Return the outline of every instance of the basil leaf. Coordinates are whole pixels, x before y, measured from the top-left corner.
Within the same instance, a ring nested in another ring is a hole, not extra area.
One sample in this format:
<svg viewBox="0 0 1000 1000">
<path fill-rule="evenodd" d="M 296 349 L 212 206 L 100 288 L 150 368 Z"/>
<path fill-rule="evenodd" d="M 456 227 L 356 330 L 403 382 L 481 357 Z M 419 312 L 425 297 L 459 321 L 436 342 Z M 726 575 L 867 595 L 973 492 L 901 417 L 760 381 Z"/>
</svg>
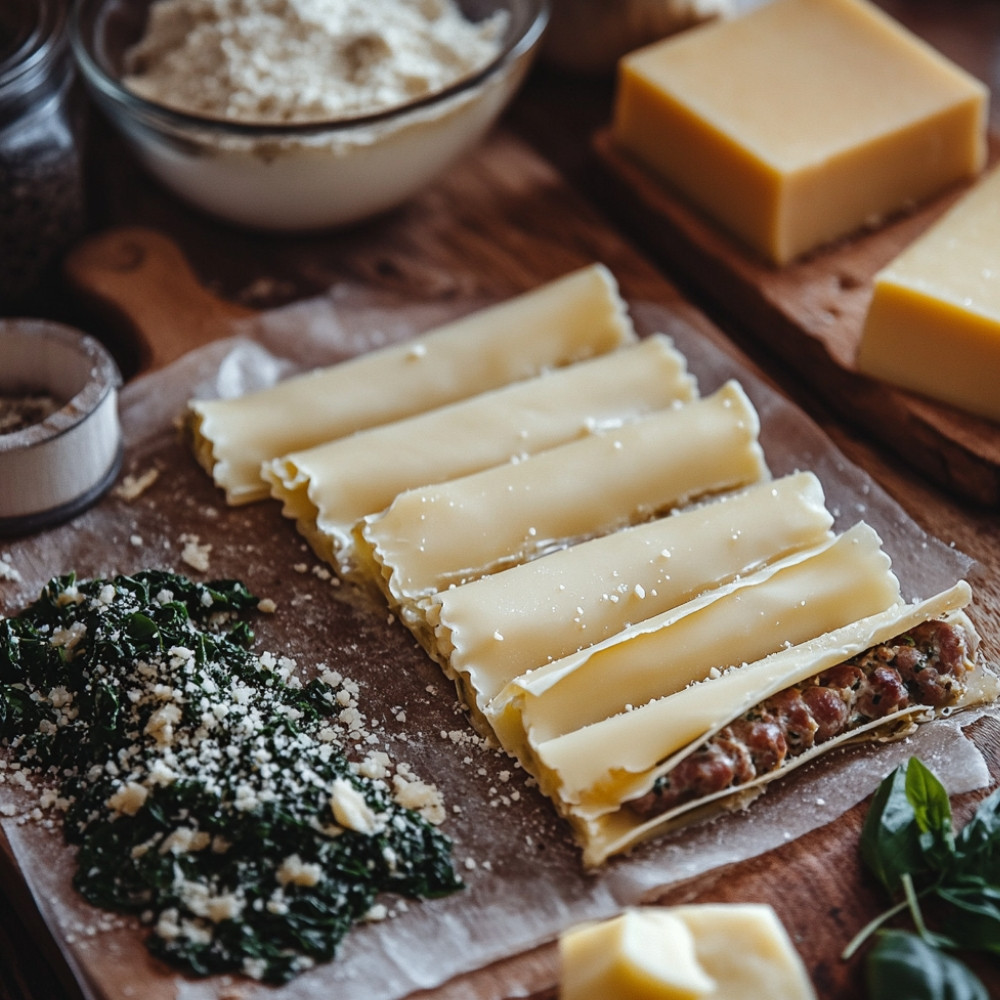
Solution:
<svg viewBox="0 0 1000 1000">
<path fill-rule="evenodd" d="M 928 870 L 921 841 L 921 830 L 916 811 L 907 793 L 907 772 L 914 759 L 907 764 L 901 765 L 882 781 L 876 791 L 862 829 L 861 840 L 862 860 L 891 895 L 899 893 L 903 874 L 922 874 Z M 924 802 L 925 819 L 931 814 L 929 804 Z"/>
<path fill-rule="evenodd" d="M 1000 954 L 1000 886 L 992 885 L 981 879 L 967 876 L 958 885 L 946 884 L 936 890 L 937 896 L 956 908 L 949 914 L 947 923 L 949 935 L 957 945 L 965 949 L 987 951 Z"/>
<path fill-rule="evenodd" d="M 869 1000 L 989 1000 L 989 994 L 981 980 L 961 961 L 923 941 L 918 935 L 902 931 L 888 931 L 881 935 L 879 941 L 869 954 L 866 965 L 866 978 Z"/>
<path fill-rule="evenodd" d="M 1000 885 L 1000 788 L 980 803 L 973 816 L 956 837 L 953 870 L 958 873 L 973 873 L 996 885 Z"/>
<path fill-rule="evenodd" d="M 930 868 L 936 871 L 943 871 L 951 865 L 954 855 L 955 839 L 950 802 L 946 789 L 934 773 L 917 758 L 911 758 L 907 765 L 906 780 L 906 791 L 907 797 L 914 810 L 915 819 L 920 830 L 920 844 L 926 861 Z"/>
</svg>

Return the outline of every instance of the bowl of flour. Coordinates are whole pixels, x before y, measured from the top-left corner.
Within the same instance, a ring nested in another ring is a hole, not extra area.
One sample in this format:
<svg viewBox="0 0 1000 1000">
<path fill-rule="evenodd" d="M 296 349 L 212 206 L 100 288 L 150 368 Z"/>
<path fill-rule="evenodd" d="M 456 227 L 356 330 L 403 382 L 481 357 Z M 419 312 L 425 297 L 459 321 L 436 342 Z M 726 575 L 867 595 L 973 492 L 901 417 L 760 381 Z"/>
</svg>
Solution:
<svg viewBox="0 0 1000 1000">
<path fill-rule="evenodd" d="M 258 0 L 79 0 L 70 26 L 74 53 L 91 96 L 151 174 L 188 203 L 222 220 L 258 230 L 300 232 L 350 225 L 400 205 L 444 171 L 482 138 L 520 86 L 536 53 L 548 19 L 549 0 Z"/>
</svg>

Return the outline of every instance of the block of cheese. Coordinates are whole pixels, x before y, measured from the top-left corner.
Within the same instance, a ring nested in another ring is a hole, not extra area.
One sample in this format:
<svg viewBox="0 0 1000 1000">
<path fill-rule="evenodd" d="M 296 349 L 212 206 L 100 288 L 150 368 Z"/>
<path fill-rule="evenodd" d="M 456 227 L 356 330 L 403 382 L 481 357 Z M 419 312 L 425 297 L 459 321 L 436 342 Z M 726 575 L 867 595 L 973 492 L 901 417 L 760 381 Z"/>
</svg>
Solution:
<svg viewBox="0 0 1000 1000">
<path fill-rule="evenodd" d="M 261 474 L 319 556 L 328 561 L 344 576 L 353 570 L 352 528 L 362 517 L 380 512 L 405 490 L 471 474 L 610 427 L 673 404 L 691 401 L 695 394 L 695 382 L 687 372 L 685 360 L 665 335 L 654 335 L 636 344 L 410 417 L 375 427 L 264 463 Z"/>
<path fill-rule="evenodd" d="M 461 685 L 465 702 L 473 711 L 480 710 L 509 682 L 519 675 L 594 644 L 695 597 L 701 593 L 794 552 L 820 544 L 828 535 L 832 523 L 819 481 L 812 473 L 798 473 L 662 518 L 581 543 L 435 595 L 427 608 L 428 650 Z"/>
<path fill-rule="evenodd" d="M 815 1000 L 815 993 L 802 960 L 773 909 L 765 904 L 740 903 L 736 904 L 694 904 L 672 908 L 670 912 L 687 927 L 693 938 L 698 962 L 715 983 L 712 1000 L 747 1000 L 751 997 L 765 997 L 769 1000 Z"/>
<path fill-rule="evenodd" d="M 975 176 L 984 166 L 987 88 L 864 0 L 772 0 L 740 16 L 702 26 L 631 54 L 621 62 L 612 130 L 616 143 L 719 224 L 771 262 L 780 266 L 807 252 L 938 193 L 952 183 Z"/>
<path fill-rule="evenodd" d="M 560 975 L 560 1000 L 735 1000 L 815 1000 L 815 993 L 804 965 L 775 911 L 769 905 L 748 903 L 721 904 L 693 904 L 666 908 L 650 907 L 630 908 L 615 917 L 571 927 L 559 939 Z"/>
<path fill-rule="evenodd" d="M 401 493 L 383 513 L 364 518 L 356 530 L 357 557 L 371 577 L 384 589 L 393 607 L 411 605 L 444 589 L 526 561 L 576 541 L 605 534 L 702 497 L 748 485 L 768 474 L 758 439 L 760 419 L 742 388 L 732 381 L 709 396 L 681 406 L 653 413 L 613 430 L 598 433 L 483 472 Z"/>
<path fill-rule="evenodd" d="M 694 938 L 685 923 L 665 909 L 630 909 L 611 919 L 572 927 L 559 937 L 560 978 L 559 995 L 562 1000 L 697 1000 L 711 997 L 716 984 L 697 960 Z"/>
<path fill-rule="evenodd" d="M 942 218 L 875 276 L 873 297 L 865 321 L 857 359 L 859 371 L 992 420 L 1000 422 L 1000 169 L 995 169 L 971 188 Z"/>
<path fill-rule="evenodd" d="M 836 539 L 780 560 L 751 575 L 708 592 L 584 650 L 528 672 L 510 683 L 489 705 L 486 714 L 503 746 L 533 771 L 536 746 L 681 691 L 689 685 L 888 608 L 899 600 L 899 585 L 875 531 L 862 521 Z M 542 774 L 536 774 L 544 791 L 549 791 L 552 783 Z"/>
<path fill-rule="evenodd" d="M 373 426 L 386 423 L 614 349 L 637 338 L 612 274 L 602 265 L 591 265 L 517 297 L 479 311 L 423 335 L 283 382 L 273 387 L 232 399 L 191 401 L 186 428 L 198 461 L 225 492 L 229 504 L 243 504 L 269 496 L 269 487 L 260 474 L 262 462 Z"/>
</svg>

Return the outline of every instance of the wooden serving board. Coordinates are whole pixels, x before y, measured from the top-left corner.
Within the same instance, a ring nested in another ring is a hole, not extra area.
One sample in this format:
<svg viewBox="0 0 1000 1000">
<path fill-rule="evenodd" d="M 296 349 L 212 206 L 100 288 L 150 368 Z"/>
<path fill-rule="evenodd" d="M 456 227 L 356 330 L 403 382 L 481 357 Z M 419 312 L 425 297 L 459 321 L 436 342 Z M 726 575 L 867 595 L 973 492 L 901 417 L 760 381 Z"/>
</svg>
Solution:
<svg viewBox="0 0 1000 1000">
<path fill-rule="evenodd" d="M 136 372 L 154 371 L 176 360 L 188 351 L 231 334 L 239 322 L 257 316 L 255 310 L 217 296 L 201 284 L 180 246 L 160 231 L 144 227 L 120 227 L 93 236 L 75 248 L 63 263 L 66 275 L 77 295 L 98 313 L 103 313 L 115 328 L 125 326 L 129 352 L 135 359 Z"/>
<path fill-rule="evenodd" d="M 868 378 L 857 371 L 854 360 L 871 294 L 873 276 L 944 212 L 965 188 L 953 190 L 918 210 L 896 218 L 876 230 L 839 243 L 780 269 L 755 256 L 616 147 L 608 129 L 596 133 L 593 146 L 613 183 L 616 202 L 650 249 L 710 301 L 724 319 L 763 344 L 803 380 L 802 393 L 814 393 L 864 432 L 886 444 L 929 479 L 957 495 L 988 506 L 1000 505 L 1000 425 Z M 991 162 L 996 162 L 1000 142 L 994 141 Z"/>
<path fill-rule="evenodd" d="M 312 269 L 348 305 L 373 292 L 441 319 L 520 292 L 597 259 L 613 270 L 628 301 L 654 307 L 658 327 L 713 355 L 717 374 L 767 382 L 714 325 L 524 145 L 501 131 L 443 181 L 401 212 L 357 231 L 306 245 Z M 132 570 L 153 564 L 184 571 L 176 543 L 185 531 L 213 540 L 212 575 L 241 575 L 256 592 L 275 598 L 280 612 L 260 629 L 267 648 L 286 648 L 306 663 L 328 657 L 371 685 L 388 687 L 427 734 L 464 724 L 452 705 L 426 693 L 447 691 L 439 672 L 399 625 L 329 596 L 329 585 L 312 573 L 290 572 L 290 565 L 311 559 L 290 523 L 269 503 L 231 510 L 168 428 L 128 450 L 125 473 L 158 468 L 159 479 L 133 502 L 111 494 L 75 522 L 11 544 L 9 554 L 24 580 L 14 588 L 0 581 L 0 612 L 11 613 L 30 589 L 53 573 L 76 569 L 83 575 Z M 650 901 L 750 900 L 771 902 L 792 934 L 823 1000 L 847 1000 L 861 995 L 860 962 L 840 962 L 840 948 L 882 905 L 858 859 L 858 833 L 864 813 L 863 802 L 816 829 L 753 858 L 680 880 L 667 878 L 647 895 Z M 80 247 L 69 263 L 74 284 L 89 306 L 100 304 L 102 316 L 115 315 L 140 343 L 141 371 L 175 373 L 193 347 L 206 345 L 250 323 L 281 319 L 230 302 L 205 288 L 191 264 L 197 245 L 181 250 L 155 230 L 130 228 L 108 231 Z M 53 881 L 35 888 L 50 930 L 39 934 L 73 970 L 76 983 L 59 996 L 106 999 L 140 995 L 155 1000 L 204 995 L 200 987 L 147 958 L 135 927 L 114 928 L 105 936 L 68 945 L 64 928 L 53 922 L 50 895 L 67 894 L 65 851 L 53 840 Z M 491 874 L 500 888 L 549 876 L 555 864 L 566 866 L 552 906 L 569 905 L 585 883 L 548 804 L 527 788 L 521 803 L 499 818 L 480 779 L 459 766 L 465 750 L 443 747 L 454 756 L 465 808 L 483 817 L 477 850 L 529 819 L 539 835 L 536 855 L 508 860 Z M 428 1000 L 466 1000 L 531 995 L 540 1000 L 555 997 L 556 953 L 551 940 L 531 950 L 506 953 L 433 989 L 410 994 Z M 13 903 L 6 917 L 29 912 L 14 852 L 0 835 L 0 892 Z M 1000 728 L 987 719 L 973 733 L 993 775 L 1000 773 Z M 241 982 L 219 983 L 215 996 L 264 1000 L 269 991 Z M 810 429 L 809 466 L 833 446 L 799 413 L 792 430 Z M 999 618 L 994 604 L 983 610 L 991 654 Z M 267 244 L 275 259 L 304 252 L 301 244 Z M 697 837 L 684 837 L 672 849 L 680 856 L 701 850 Z M 765 826 L 775 794 L 765 797 L 753 817 Z M 971 792 L 955 804 L 962 819 L 981 792 Z M 492 892 L 490 879 L 469 877 L 475 891 Z M 56 1000 L 56 993 L 35 988 L 30 1000 Z M 339 995 L 318 970 L 323 996 Z M 846 465 L 840 452 L 830 452 L 831 469 Z M 295 348 L 296 330 L 289 327 L 286 347 Z M 767 421 L 767 434 L 789 436 Z M 411 740 L 412 752 L 423 759 L 422 744 Z"/>
</svg>

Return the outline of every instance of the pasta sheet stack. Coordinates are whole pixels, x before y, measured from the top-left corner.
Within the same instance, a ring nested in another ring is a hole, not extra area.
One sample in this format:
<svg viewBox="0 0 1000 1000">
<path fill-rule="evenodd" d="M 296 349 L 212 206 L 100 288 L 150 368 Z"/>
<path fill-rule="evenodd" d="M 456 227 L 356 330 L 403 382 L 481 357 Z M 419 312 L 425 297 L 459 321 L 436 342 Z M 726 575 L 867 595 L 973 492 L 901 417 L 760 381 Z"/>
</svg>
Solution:
<svg viewBox="0 0 1000 1000">
<path fill-rule="evenodd" d="M 597 264 L 420 337 L 234 400 L 192 401 L 187 424 L 195 455 L 234 505 L 272 495 L 318 554 L 346 579 L 378 591 L 455 683 L 475 725 L 519 760 L 569 821 L 591 866 L 656 833 L 723 807 L 741 804 L 791 767 L 847 739 L 895 737 L 935 713 L 996 696 L 996 679 L 975 662 L 976 633 L 961 610 L 972 596 L 964 582 L 918 606 L 902 604 L 897 580 L 875 532 L 863 522 L 837 535 L 818 478 L 808 471 L 772 480 L 759 439 L 759 416 L 735 380 L 702 397 L 682 355 L 663 334 L 638 339 L 611 273 Z M 898 649 L 915 647 L 946 693 L 928 692 Z M 930 639 L 909 635 L 929 621 L 941 623 Z"/>
</svg>

